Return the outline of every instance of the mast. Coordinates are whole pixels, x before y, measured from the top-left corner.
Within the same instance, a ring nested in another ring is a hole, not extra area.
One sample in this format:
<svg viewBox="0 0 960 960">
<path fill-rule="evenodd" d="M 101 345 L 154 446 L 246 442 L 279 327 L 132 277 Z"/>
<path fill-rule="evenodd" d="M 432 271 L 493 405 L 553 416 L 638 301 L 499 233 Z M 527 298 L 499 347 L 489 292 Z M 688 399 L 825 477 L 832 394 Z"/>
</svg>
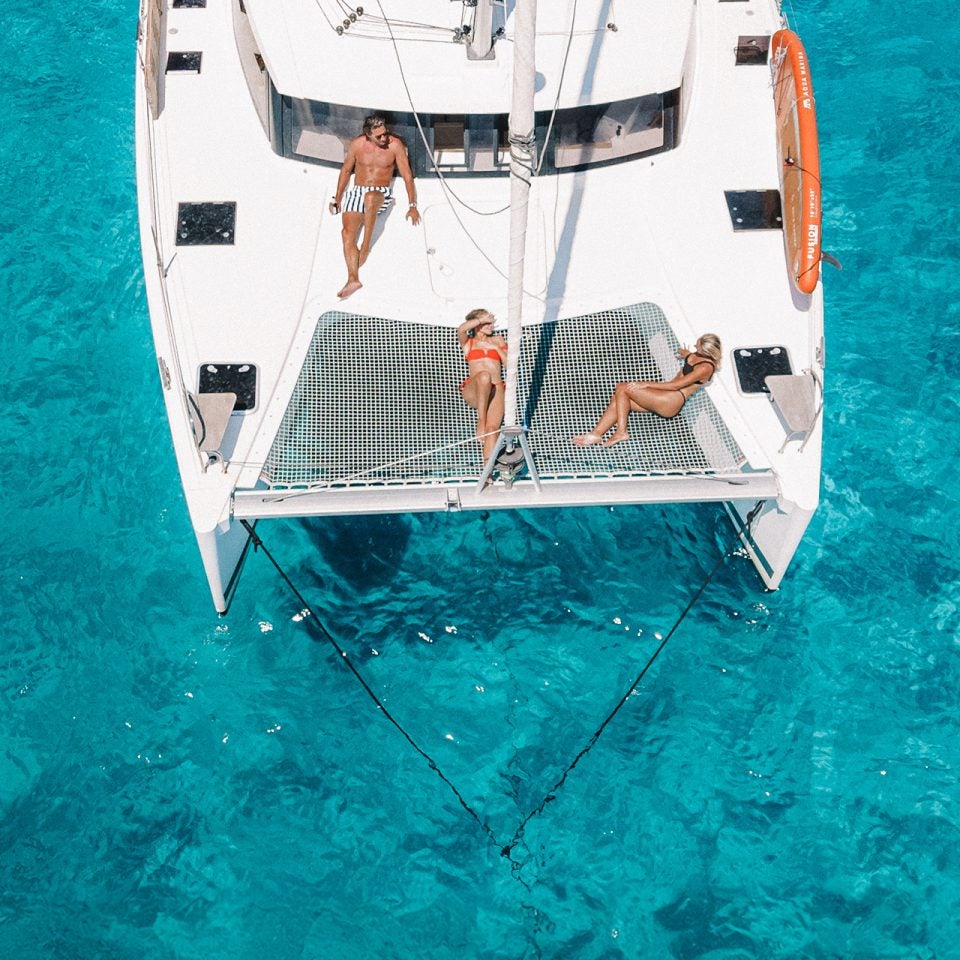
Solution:
<svg viewBox="0 0 960 960">
<path fill-rule="evenodd" d="M 513 89 L 509 124 L 510 162 L 510 238 L 508 272 L 508 353 L 505 383 L 505 405 L 503 426 L 496 447 L 486 463 L 477 487 L 482 491 L 495 468 L 507 487 L 511 486 L 517 473 L 525 462 L 536 489 L 540 491 L 540 483 L 524 426 L 518 422 L 518 379 L 522 325 L 524 266 L 529 191 L 535 170 L 535 121 L 534 117 L 536 0 L 517 0 L 514 12 Z"/>
<path fill-rule="evenodd" d="M 517 392 L 523 294 L 524 264 L 528 210 L 528 197 L 535 166 L 535 127 L 534 116 L 536 0 L 517 0 L 514 12 L 513 77 L 512 101 L 509 119 L 510 167 L 510 236 L 508 278 L 508 341 L 510 345 L 505 388 L 505 408 L 504 425 L 508 428 L 518 426 Z"/>
</svg>

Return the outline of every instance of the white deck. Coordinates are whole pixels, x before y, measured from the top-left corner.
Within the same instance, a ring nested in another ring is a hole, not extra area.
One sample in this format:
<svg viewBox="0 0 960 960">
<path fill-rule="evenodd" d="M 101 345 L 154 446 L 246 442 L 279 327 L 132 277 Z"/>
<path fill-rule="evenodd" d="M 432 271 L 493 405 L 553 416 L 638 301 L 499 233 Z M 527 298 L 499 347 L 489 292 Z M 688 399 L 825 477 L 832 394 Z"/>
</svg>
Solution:
<svg viewBox="0 0 960 960">
<path fill-rule="evenodd" d="M 591 38 L 624 45 L 650 33 L 649 11 L 683 7 L 672 19 L 692 15 L 699 57 L 679 148 L 656 156 L 583 172 L 543 177 L 533 182 L 524 324 L 555 320 L 631 303 L 654 302 L 665 312 L 679 341 L 690 343 L 703 331 L 717 332 L 724 342 L 726 363 L 707 391 L 753 469 L 773 471 L 781 497 L 810 510 L 818 501 L 820 427 L 802 454 L 794 443 L 780 454 L 784 429 L 767 397 L 739 394 L 729 353 L 738 346 L 784 344 L 797 373 L 812 364 L 822 333 L 820 289 L 806 302 L 793 302 L 779 230 L 733 233 L 723 190 L 777 188 L 778 181 L 769 69 L 733 63 L 737 36 L 770 34 L 779 27 L 773 2 L 638 3 L 616 5 L 619 30 L 611 35 L 584 32 L 574 46 Z M 233 419 L 225 441 L 229 465 L 204 472 L 173 391 L 167 393 L 175 444 L 195 528 L 209 530 L 230 517 L 233 488 L 254 488 L 294 387 L 319 316 L 345 307 L 335 296 L 345 277 L 338 219 L 326 211 L 338 171 L 282 158 L 272 151 L 256 115 L 236 54 L 229 0 L 208 0 L 208 8 L 168 10 L 166 49 L 203 51 L 201 73 L 166 76 L 162 113 L 153 125 L 157 181 L 157 226 L 164 258 L 173 334 L 187 389 L 196 389 L 196 371 L 203 362 L 256 363 L 260 376 L 258 409 Z M 352 313 L 410 319 L 453 329 L 469 309 L 485 305 L 505 321 L 508 215 L 481 217 L 450 201 L 434 177 L 416 183 L 423 222 L 417 229 L 404 221 L 401 202 L 383 220 L 370 258 L 361 273 L 364 287 L 345 304 Z M 179 201 L 237 201 L 236 243 L 231 246 L 175 246 L 174 230 Z M 480 211 L 506 207 L 510 188 L 507 178 L 448 181 L 459 196 Z M 147 280 L 159 357 L 171 365 L 170 331 L 160 321 L 160 285 L 148 258 Z M 303 5 L 319 16 L 313 0 L 246 0 L 252 14 L 276 8 L 263 22 L 264 32 L 282 29 L 277 16 Z M 570 4 L 549 5 L 562 35 L 545 39 L 548 48 L 564 42 Z M 416 64 L 438 47 L 407 40 L 400 55 Z M 148 166 L 143 103 L 138 104 L 140 176 Z M 151 248 L 148 191 L 140 191 L 144 246 Z M 368 46 L 385 63 L 394 60 L 392 44 L 370 39 Z M 621 95 L 668 87 L 643 77 Z M 467 62 L 464 47 L 450 43 L 450 69 Z M 294 30 L 292 19 L 283 29 L 302 40 L 316 26 Z M 451 8 L 460 4 L 419 2 L 408 6 Z M 622 64 L 609 86 L 628 82 Z M 673 499 L 659 490 L 634 499 Z M 655 57 L 651 69 L 664 74 L 663 62 Z M 595 14 L 602 5 L 580 3 Z"/>
<path fill-rule="evenodd" d="M 418 109 L 454 113 L 508 111 L 511 98 L 513 15 L 506 16 L 504 41 L 498 44 L 494 60 L 466 62 L 464 47 L 448 42 L 462 20 L 464 6 L 449 0 L 375 0 L 363 5 L 364 14 L 339 36 L 332 27 L 344 19 L 344 10 L 338 0 L 249 0 L 246 5 L 276 86 L 289 95 L 341 103 L 366 104 L 379 110 L 409 110 L 403 79 Z M 622 99 L 636 95 L 636 63 L 644 63 L 645 90 L 652 92 L 678 87 L 693 4 L 658 0 L 578 0 L 576 31 L 570 49 L 560 107 Z M 545 0 L 537 10 L 537 64 L 542 78 L 535 95 L 535 110 L 553 108 L 568 40 L 572 4 Z M 403 77 L 393 50 L 394 40 L 399 49 Z M 589 64 L 590 83 L 580 82 Z M 389 30 L 382 15 L 396 23 Z"/>
</svg>

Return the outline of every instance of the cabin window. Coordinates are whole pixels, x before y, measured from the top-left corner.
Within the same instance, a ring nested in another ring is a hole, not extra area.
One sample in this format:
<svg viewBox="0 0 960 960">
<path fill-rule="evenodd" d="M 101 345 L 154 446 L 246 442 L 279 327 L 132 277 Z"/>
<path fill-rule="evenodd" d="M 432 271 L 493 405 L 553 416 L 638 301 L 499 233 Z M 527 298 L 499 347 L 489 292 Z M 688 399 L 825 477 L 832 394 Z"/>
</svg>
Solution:
<svg viewBox="0 0 960 960">
<path fill-rule="evenodd" d="M 558 111 L 553 121 L 549 143 L 543 146 L 551 116 L 546 110 L 535 115 L 538 151 L 547 151 L 540 173 L 552 173 L 615 162 L 672 149 L 677 145 L 679 126 L 679 90 L 620 101 Z M 414 175 L 421 178 L 434 172 L 434 160 L 443 176 L 473 175 L 507 176 L 509 169 L 508 122 L 507 114 L 418 114 L 382 111 L 391 130 L 406 143 Z M 342 164 L 350 141 L 362 132 L 363 119 L 372 110 L 280 96 L 275 148 L 286 157 L 333 166 Z"/>
<path fill-rule="evenodd" d="M 664 95 L 654 94 L 646 96 L 595 106 L 558 111 L 555 123 L 557 134 L 553 139 L 554 148 L 553 155 L 554 165 L 558 170 L 583 166 L 671 149 L 674 145 L 674 112 L 664 103 L 672 98 Z"/>
<path fill-rule="evenodd" d="M 422 136 L 412 113 L 383 112 L 389 127 L 406 145 L 415 176 L 422 177 L 433 172 L 433 163 L 423 141 L 424 136 L 443 175 L 508 173 L 507 115 L 420 114 L 419 118 Z M 339 166 L 344 160 L 350 141 L 361 133 L 364 118 L 370 111 L 354 107 L 282 97 L 279 136 L 281 154 L 292 158 Z"/>
</svg>

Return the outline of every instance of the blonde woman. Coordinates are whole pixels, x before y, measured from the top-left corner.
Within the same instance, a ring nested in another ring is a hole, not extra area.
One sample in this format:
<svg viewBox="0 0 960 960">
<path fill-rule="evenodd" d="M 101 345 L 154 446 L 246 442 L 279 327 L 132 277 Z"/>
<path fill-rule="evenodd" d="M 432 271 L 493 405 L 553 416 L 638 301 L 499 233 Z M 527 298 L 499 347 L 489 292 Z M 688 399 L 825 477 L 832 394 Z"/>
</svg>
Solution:
<svg viewBox="0 0 960 960">
<path fill-rule="evenodd" d="M 683 360 L 683 366 L 670 381 L 635 381 L 618 383 L 608 406 L 592 431 L 572 437 L 573 444 L 584 447 L 603 443 L 608 446 L 630 439 L 627 428 L 629 412 L 650 412 L 668 420 L 678 415 L 687 401 L 704 385 L 710 381 L 721 363 L 722 347 L 719 336 L 706 332 L 697 341 L 692 351 L 684 346 L 678 352 L 678 359 Z M 615 425 L 614 433 L 604 442 L 604 435 Z"/>
<path fill-rule="evenodd" d="M 501 370 L 507 358 L 507 344 L 503 337 L 493 334 L 494 316 L 487 310 L 480 308 L 471 311 L 457 330 L 459 342 L 468 366 L 469 377 L 460 385 L 460 390 L 467 404 L 477 411 L 477 435 L 483 443 L 484 459 L 490 458 L 497 441 L 497 433 L 503 420 L 505 388 Z"/>
</svg>

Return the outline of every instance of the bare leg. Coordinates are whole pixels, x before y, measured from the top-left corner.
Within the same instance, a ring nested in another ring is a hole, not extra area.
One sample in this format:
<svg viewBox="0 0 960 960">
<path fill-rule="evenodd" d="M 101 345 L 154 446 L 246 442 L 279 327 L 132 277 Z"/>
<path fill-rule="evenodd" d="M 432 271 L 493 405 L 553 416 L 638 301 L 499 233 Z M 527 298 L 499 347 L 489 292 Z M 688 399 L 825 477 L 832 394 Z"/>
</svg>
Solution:
<svg viewBox="0 0 960 960">
<path fill-rule="evenodd" d="M 484 460 L 488 459 L 493 452 L 498 441 L 498 432 L 503 420 L 505 400 L 505 385 L 501 383 L 491 385 L 491 391 L 488 396 L 489 401 L 487 408 L 485 426 L 483 442 L 484 452 Z"/>
<path fill-rule="evenodd" d="M 644 381 L 618 383 L 611 401 L 591 432 L 572 437 L 572 442 L 579 446 L 590 446 L 604 442 L 603 437 L 611 427 L 617 426 L 614 433 L 603 445 L 610 446 L 629 439 L 628 426 L 628 415 L 632 412 L 652 412 L 666 418 L 675 416 L 683 406 L 685 398 L 679 391 L 659 389 Z"/>
<path fill-rule="evenodd" d="M 590 432 L 572 437 L 572 441 L 575 445 L 584 447 L 599 444 L 602 440 L 603 436 L 614 424 L 617 420 L 618 413 L 617 408 L 617 397 L 620 390 L 626 384 L 618 384 L 614 394 L 597 424 Z"/>
<path fill-rule="evenodd" d="M 616 388 L 613 401 L 615 408 L 615 416 L 616 428 L 613 435 L 605 442 L 605 446 L 610 446 L 629 439 L 628 429 L 628 416 L 632 406 L 636 409 L 642 409 L 632 401 L 630 393 L 635 384 L 619 383 Z"/>
<path fill-rule="evenodd" d="M 610 446 L 628 439 L 627 422 L 629 412 L 653 412 L 664 418 L 671 418 L 681 410 L 687 398 L 678 390 L 665 390 L 651 387 L 644 384 L 629 383 L 618 385 L 616 397 L 618 409 L 617 414 L 617 427 L 613 435 L 604 444 Z"/>
<path fill-rule="evenodd" d="M 471 393 L 467 402 L 477 410 L 477 432 L 479 437 L 487 432 L 487 415 L 492 389 L 492 379 L 490 373 L 486 371 L 473 375 L 466 389 Z"/>
<path fill-rule="evenodd" d="M 488 458 L 495 448 L 497 440 L 497 432 L 502 422 L 504 411 L 504 388 L 502 383 L 495 383 L 490 373 L 485 370 L 472 376 L 462 391 L 465 401 L 477 411 L 477 435 L 483 445 L 484 457 Z"/>
<path fill-rule="evenodd" d="M 362 287 L 359 278 L 359 261 L 360 253 L 357 242 L 359 232 L 364 220 L 364 214 L 349 211 L 343 213 L 342 237 L 344 258 L 347 268 L 347 281 L 343 288 L 338 292 L 338 298 L 345 299 Z"/>
<path fill-rule="evenodd" d="M 369 254 L 376 219 L 385 199 L 384 194 L 376 191 L 366 193 L 364 200 L 363 231 L 362 240 L 359 251 L 359 267 L 364 265 Z"/>
</svg>

